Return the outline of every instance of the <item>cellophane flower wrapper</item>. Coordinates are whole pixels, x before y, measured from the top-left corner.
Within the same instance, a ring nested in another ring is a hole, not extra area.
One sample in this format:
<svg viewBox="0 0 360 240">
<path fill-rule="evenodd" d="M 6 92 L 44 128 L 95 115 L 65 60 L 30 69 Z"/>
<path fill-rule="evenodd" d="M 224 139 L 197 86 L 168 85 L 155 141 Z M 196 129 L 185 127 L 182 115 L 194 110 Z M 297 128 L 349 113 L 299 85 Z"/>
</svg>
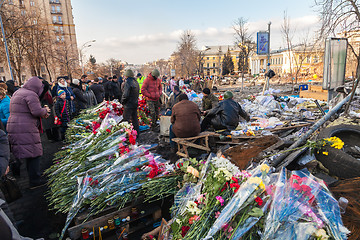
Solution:
<svg viewBox="0 0 360 240">
<path fill-rule="evenodd" d="M 264 231 L 262 239 L 296 239 L 298 226 L 300 222 L 305 222 L 309 223 L 301 227 L 308 226 L 307 232 L 309 235 L 313 229 L 322 228 L 323 224 L 322 220 L 315 214 L 311 208 L 311 203 L 312 205 L 321 188 L 319 183 L 306 171 L 294 171 L 290 173 L 290 178 L 287 180 L 287 170 L 283 168 L 279 174 L 279 177 L 275 186 L 275 191 L 273 199 L 273 204 L 271 205 L 269 213 L 266 219 Z"/>
<path fill-rule="evenodd" d="M 332 237 L 336 240 L 340 240 L 347 239 L 347 236 L 350 232 L 343 224 L 341 217 L 338 201 L 334 198 L 325 184 L 321 184 L 321 188 L 319 192 L 316 197 L 316 203 L 315 210 L 326 225 L 327 229 L 331 232 Z"/>
<path fill-rule="evenodd" d="M 245 207 L 250 203 L 250 198 L 255 196 L 256 192 L 259 194 L 261 193 L 256 190 L 260 188 L 260 184 L 264 184 L 263 181 L 267 182 L 270 180 L 267 176 L 268 172 L 265 173 L 262 171 L 263 165 L 259 165 L 251 171 L 251 177 L 241 184 L 238 190 L 231 199 L 222 210 L 221 213 L 208 232 L 204 239 L 213 239 L 213 236 L 227 223 L 232 219 L 235 214 Z"/>
</svg>

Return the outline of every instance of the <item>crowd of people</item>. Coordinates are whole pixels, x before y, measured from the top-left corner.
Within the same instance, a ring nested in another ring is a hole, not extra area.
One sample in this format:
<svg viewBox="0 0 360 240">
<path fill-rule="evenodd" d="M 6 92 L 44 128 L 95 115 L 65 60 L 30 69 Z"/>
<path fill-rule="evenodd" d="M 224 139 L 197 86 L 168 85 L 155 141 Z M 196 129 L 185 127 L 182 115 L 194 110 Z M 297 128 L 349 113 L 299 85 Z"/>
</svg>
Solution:
<svg viewBox="0 0 360 240">
<path fill-rule="evenodd" d="M 239 121 L 239 117 L 249 120 L 248 116 L 234 100 L 231 92 L 225 92 L 224 101 L 219 102 L 217 97 L 212 94 L 210 88 L 203 88 L 202 110 L 193 102 L 189 100 L 187 95 L 182 90 L 184 86 L 197 88 L 197 83 L 189 80 L 161 77 L 157 69 L 152 70 L 146 77 L 139 72 L 136 76 L 131 69 L 127 69 L 124 73 L 124 78 L 120 76 L 107 77 L 88 80 L 88 76 L 84 75 L 79 79 L 71 79 L 65 76 L 59 77 L 52 84 L 40 77 L 31 77 L 20 88 L 12 81 L 0 82 L 0 174 L 4 177 L 10 170 L 13 176 L 20 176 L 20 166 L 25 163 L 29 178 L 30 189 L 45 185 L 46 181 L 42 176 L 40 165 L 43 149 L 40 134 L 44 132 L 50 141 L 59 141 L 63 140 L 69 122 L 84 109 L 92 107 L 106 100 L 116 100 L 122 103 L 124 109 L 123 116 L 124 121 L 131 122 L 139 136 L 138 107 L 139 94 L 145 97 L 150 112 L 151 122 L 151 130 L 158 132 L 159 128 L 158 122 L 161 106 L 165 108 L 165 115 L 171 115 L 170 138 L 171 147 L 174 147 L 173 137 L 193 137 L 212 126 L 215 130 L 224 129 L 228 131 L 235 129 Z M 0 207 L 0 230 L 12 234 L 18 234 Z M 164 92 L 167 97 L 165 102 L 160 101 Z M 4 201 L 0 190 L 0 205 Z M 10 151 L 13 156 L 10 162 Z"/>
</svg>

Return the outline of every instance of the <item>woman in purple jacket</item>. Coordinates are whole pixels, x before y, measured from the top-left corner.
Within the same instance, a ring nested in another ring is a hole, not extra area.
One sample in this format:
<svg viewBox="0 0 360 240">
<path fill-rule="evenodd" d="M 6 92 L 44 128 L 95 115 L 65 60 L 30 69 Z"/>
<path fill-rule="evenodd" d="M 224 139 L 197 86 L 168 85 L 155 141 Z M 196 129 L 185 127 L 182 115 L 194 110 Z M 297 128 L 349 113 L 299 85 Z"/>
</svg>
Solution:
<svg viewBox="0 0 360 240">
<path fill-rule="evenodd" d="M 40 177 L 41 176 L 40 169 L 40 159 L 43 153 L 42 145 L 40 136 L 40 132 L 42 132 L 41 122 L 41 118 L 45 118 L 49 116 L 50 109 L 46 106 L 42 109 L 39 98 L 43 90 L 43 83 L 38 77 L 31 77 L 24 85 L 24 86 L 14 93 L 10 102 L 10 116 L 7 125 L 8 136 L 11 148 L 11 150 L 15 157 L 21 161 L 26 161 L 28 174 L 29 176 L 30 187 L 35 187 L 43 184 Z"/>
</svg>

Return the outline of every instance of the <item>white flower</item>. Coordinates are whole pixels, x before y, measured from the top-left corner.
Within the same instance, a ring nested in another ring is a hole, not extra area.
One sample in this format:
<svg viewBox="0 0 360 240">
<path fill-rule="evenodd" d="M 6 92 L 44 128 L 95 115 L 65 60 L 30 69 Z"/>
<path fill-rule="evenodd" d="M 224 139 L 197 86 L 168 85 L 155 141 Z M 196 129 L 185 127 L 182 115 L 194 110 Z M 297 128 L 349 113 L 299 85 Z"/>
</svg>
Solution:
<svg viewBox="0 0 360 240">
<path fill-rule="evenodd" d="M 223 157 L 214 157 L 216 158 L 212 158 L 212 160 L 211 160 L 215 167 L 219 169 L 222 168 L 224 168 L 233 175 L 234 175 L 240 172 L 239 171 L 238 167 L 233 164 L 227 159 Z"/>
<path fill-rule="evenodd" d="M 192 214 L 200 214 L 201 210 L 198 208 L 196 203 L 192 201 L 188 201 L 186 205 L 186 207 L 189 213 L 190 212 Z"/>
<path fill-rule="evenodd" d="M 324 229 L 318 229 L 315 233 L 315 237 L 319 238 L 321 240 L 328 240 L 329 238 L 329 237 Z"/>
</svg>

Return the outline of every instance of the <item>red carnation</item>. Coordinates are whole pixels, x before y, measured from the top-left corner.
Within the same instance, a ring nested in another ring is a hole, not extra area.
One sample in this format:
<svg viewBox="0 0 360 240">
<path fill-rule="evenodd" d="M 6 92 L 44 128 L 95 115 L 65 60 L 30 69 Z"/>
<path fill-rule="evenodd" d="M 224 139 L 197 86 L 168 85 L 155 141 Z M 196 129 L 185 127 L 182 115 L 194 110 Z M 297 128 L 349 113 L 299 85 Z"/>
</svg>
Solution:
<svg viewBox="0 0 360 240">
<path fill-rule="evenodd" d="M 90 129 L 90 126 L 87 126 L 84 128 L 89 129 Z"/>
<path fill-rule="evenodd" d="M 182 237 L 186 237 L 185 236 L 189 230 L 191 228 L 188 226 L 182 226 L 181 231 L 182 229 L 182 234 L 181 232 Z"/>
<path fill-rule="evenodd" d="M 297 183 L 293 183 L 292 186 L 295 190 L 299 191 L 303 190 L 302 189 L 301 185 Z"/>
<path fill-rule="evenodd" d="M 131 145 L 135 145 L 136 143 L 136 138 L 132 135 L 129 136 L 129 141 Z"/>
<path fill-rule="evenodd" d="M 255 197 L 255 202 L 260 206 L 264 205 L 263 204 L 263 200 L 259 197 L 257 197 L 256 199 Z"/>
<path fill-rule="evenodd" d="M 234 177 L 230 178 L 236 183 L 238 183 L 238 179 Z"/>
<path fill-rule="evenodd" d="M 106 132 L 110 133 L 112 131 L 110 129 L 106 129 Z"/>
</svg>

